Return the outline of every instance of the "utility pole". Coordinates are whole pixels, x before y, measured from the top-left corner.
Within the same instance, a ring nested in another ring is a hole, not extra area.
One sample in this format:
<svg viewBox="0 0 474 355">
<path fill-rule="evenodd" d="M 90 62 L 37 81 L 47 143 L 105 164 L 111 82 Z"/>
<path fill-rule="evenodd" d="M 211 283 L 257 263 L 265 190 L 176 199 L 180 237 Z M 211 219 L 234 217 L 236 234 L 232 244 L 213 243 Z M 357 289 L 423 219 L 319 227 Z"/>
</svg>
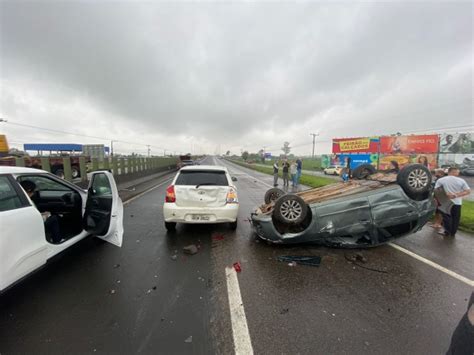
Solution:
<svg viewBox="0 0 474 355">
<path fill-rule="evenodd" d="M 148 155 L 149 158 L 150 156 L 150 151 L 151 153 L 150 145 L 147 145 Z"/>
<path fill-rule="evenodd" d="M 110 154 L 112 158 L 114 156 L 113 143 L 115 141 L 111 140 Z"/>
<path fill-rule="evenodd" d="M 314 159 L 315 147 L 315 137 L 318 136 L 319 136 L 319 134 L 311 133 L 310 134 L 312 137 L 313 135 L 313 144 L 312 155 L 312 159 Z"/>
</svg>

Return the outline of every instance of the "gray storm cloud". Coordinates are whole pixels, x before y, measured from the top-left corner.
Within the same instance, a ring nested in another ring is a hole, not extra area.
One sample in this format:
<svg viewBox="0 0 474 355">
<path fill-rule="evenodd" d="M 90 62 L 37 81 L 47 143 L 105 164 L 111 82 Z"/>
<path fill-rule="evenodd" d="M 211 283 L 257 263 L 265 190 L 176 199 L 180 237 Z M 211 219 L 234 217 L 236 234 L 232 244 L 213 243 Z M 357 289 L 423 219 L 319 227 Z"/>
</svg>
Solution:
<svg viewBox="0 0 474 355">
<path fill-rule="evenodd" d="M 285 139 L 295 143 L 309 141 L 309 131 L 318 131 L 325 137 L 372 134 L 472 124 L 472 4 L 439 2 L 358 4 L 304 3 L 224 3 L 46 2 L 1 2 L 1 77 L 2 83 L 1 114 L 12 116 L 19 112 L 29 112 L 22 120 L 68 127 L 64 122 L 73 119 L 74 113 L 63 106 L 60 118 L 50 105 L 78 100 L 100 116 L 104 127 L 110 123 L 111 135 L 137 139 L 143 134 L 164 136 L 175 135 L 199 137 L 209 144 L 258 147 L 267 144 L 280 145 Z M 41 97 L 46 106 L 41 113 L 28 100 L 29 94 Z"/>
</svg>

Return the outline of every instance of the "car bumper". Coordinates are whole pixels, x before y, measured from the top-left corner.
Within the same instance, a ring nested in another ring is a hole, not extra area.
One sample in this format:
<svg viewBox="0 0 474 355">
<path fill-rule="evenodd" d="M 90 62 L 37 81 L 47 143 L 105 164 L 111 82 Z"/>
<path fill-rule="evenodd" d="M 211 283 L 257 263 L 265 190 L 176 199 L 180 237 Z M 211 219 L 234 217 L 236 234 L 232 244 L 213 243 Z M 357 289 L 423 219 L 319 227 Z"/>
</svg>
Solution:
<svg viewBox="0 0 474 355">
<path fill-rule="evenodd" d="M 220 223 L 235 222 L 237 219 L 239 208 L 239 204 L 230 204 L 220 207 L 186 207 L 178 206 L 174 203 L 165 203 L 163 209 L 165 222 L 187 223 L 194 224 L 203 224 Z M 200 219 L 192 218 L 199 215 Z"/>
</svg>

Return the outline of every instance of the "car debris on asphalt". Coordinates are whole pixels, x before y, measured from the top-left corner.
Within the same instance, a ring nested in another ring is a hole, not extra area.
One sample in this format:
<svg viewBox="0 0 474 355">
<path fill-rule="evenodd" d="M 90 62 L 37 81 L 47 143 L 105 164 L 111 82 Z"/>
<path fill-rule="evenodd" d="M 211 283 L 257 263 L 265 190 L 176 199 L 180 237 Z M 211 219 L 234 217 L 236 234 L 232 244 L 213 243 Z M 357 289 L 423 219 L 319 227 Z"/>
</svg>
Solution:
<svg viewBox="0 0 474 355">
<path fill-rule="evenodd" d="M 276 258 L 280 261 L 290 263 L 287 265 L 292 266 L 296 266 L 296 264 L 304 265 L 309 266 L 319 266 L 321 262 L 321 257 L 317 256 L 293 256 L 290 255 L 286 256 L 279 256 Z"/>
<path fill-rule="evenodd" d="M 192 343 L 192 336 L 189 336 L 187 339 L 186 338 L 184 342 L 187 343 Z"/>
<path fill-rule="evenodd" d="M 235 262 L 233 265 L 234 268 L 236 272 L 241 272 L 242 270 L 240 262 Z"/>
<path fill-rule="evenodd" d="M 186 254 L 193 255 L 197 253 L 198 251 L 198 247 L 196 245 L 192 244 L 184 247 L 183 248 L 183 252 Z"/>
</svg>

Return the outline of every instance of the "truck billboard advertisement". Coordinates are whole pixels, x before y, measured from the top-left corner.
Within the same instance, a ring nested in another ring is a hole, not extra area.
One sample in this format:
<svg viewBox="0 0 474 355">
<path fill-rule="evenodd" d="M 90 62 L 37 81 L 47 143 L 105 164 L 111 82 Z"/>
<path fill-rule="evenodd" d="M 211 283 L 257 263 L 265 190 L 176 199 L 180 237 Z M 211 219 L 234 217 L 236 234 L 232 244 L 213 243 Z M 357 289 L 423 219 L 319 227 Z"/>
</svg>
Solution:
<svg viewBox="0 0 474 355">
<path fill-rule="evenodd" d="M 437 154 L 381 154 L 379 158 L 379 170 L 387 170 L 391 168 L 391 162 L 396 161 L 400 168 L 408 164 L 415 163 L 422 164 L 426 166 L 431 170 L 437 168 Z"/>
<path fill-rule="evenodd" d="M 380 152 L 384 154 L 388 153 L 395 154 L 402 154 L 425 153 L 438 153 L 439 136 L 435 134 L 433 135 L 420 135 L 398 136 L 385 136 L 380 138 Z"/>
<path fill-rule="evenodd" d="M 440 144 L 440 153 L 470 154 L 474 154 L 474 139 L 473 134 L 469 133 L 445 133 L 441 135 Z"/>
<path fill-rule="evenodd" d="M 333 145 L 332 152 L 335 153 L 358 153 L 356 152 L 365 153 L 378 153 L 379 137 L 360 137 L 358 138 L 339 138 L 333 139 Z"/>
</svg>

